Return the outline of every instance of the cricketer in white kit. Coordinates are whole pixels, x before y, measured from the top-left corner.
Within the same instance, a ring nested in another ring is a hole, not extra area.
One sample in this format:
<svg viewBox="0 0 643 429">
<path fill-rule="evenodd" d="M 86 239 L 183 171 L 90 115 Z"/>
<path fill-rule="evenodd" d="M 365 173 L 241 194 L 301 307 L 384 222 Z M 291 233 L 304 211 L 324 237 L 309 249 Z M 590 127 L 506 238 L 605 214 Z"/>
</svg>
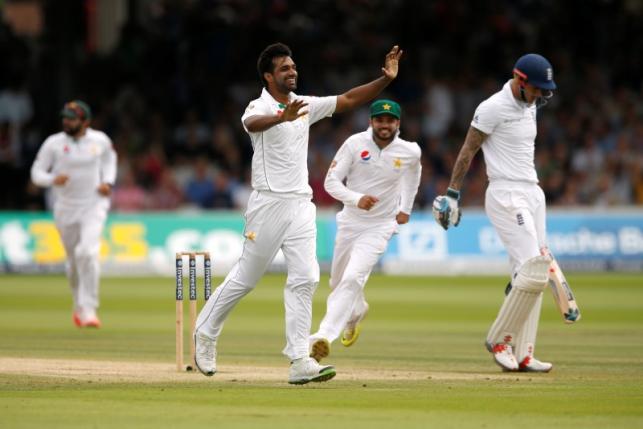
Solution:
<svg viewBox="0 0 643 429">
<path fill-rule="evenodd" d="M 556 87 L 551 63 L 539 54 L 527 54 L 518 59 L 513 70 L 513 78 L 498 92 L 480 104 L 476 110 L 464 143 L 457 158 L 446 195 L 436 197 L 433 207 L 435 218 L 446 230 L 450 225 L 457 226 L 461 216 L 458 204 L 462 182 L 473 158 L 479 149 L 483 151 L 489 183 L 485 197 L 486 213 L 507 250 L 512 268 L 512 279 L 500 311 L 487 336 L 486 344 L 498 366 L 507 371 L 549 372 L 553 364 L 540 361 L 534 357 L 534 352 L 543 291 L 547 284 L 550 257 L 541 255 L 541 249 L 546 247 L 546 205 L 544 193 L 539 186 L 534 160 L 537 108 L 544 105 Z"/>
<path fill-rule="evenodd" d="M 322 366 L 309 356 L 308 343 L 312 313 L 312 297 L 319 280 L 319 268 L 316 257 L 316 209 L 311 200 L 313 191 L 308 184 L 307 155 L 310 126 L 324 118 L 359 106 L 374 98 L 397 76 L 398 64 L 402 51 L 396 46 L 387 54 L 381 77 L 338 96 L 324 97 L 299 96 L 295 94 L 298 73 L 289 48 L 282 43 L 269 45 L 261 54 L 258 61 L 258 71 L 264 87 L 260 98 L 251 101 L 242 117 L 242 123 L 251 138 L 254 152 L 252 162 L 252 191 L 246 211 L 245 240 L 241 257 L 208 301 L 198 316 L 194 338 L 196 349 L 196 366 L 204 374 L 211 377 L 216 371 L 216 343 L 228 315 L 240 299 L 255 287 L 280 248 L 283 252 L 287 267 L 287 279 L 284 291 L 286 336 L 286 345 L 283 352 L 291 362 L 288 381 L 292 384 L 303 384 L 312 381 L 327 381 L 336 375 L 333 366 Z"/>
<path fill-rule="evenodd" d="M 54 197 L 53 214 L 67 257 L 67 274 L 73 298 L 73 320 L 77 327 L 100 327 L 100 321 L 97 315 L 99 304 L 99 284 L 100 270 L 99 255 L 102 232 L 110 205 L 109 197 L 116 179 L 117 157 L 109 137 L 103 132 L 90 128 L 91 110 L 86 103 L 76 100 L 65 104 L 61 113 L 63 131 L 48 137 L 40 148 L 31 169 L 31 179 L 37 186 L 53 188 Z"/>
<path fill-rule="evenodd" d="M 325 188 L 330 195 L 344 204 L 344 209 L 337 214 L 337 230 L 331 272 L 330 285 L 331 291 L 327 300 L 327 310 L 318 331 L 310 337 L 312 357 L 319 361 L 330 353 L 330 344 L 342 334 L 341 342 L 345 346 L 350 346 L 359 338 L 360 324 L 369 308 L 364 295 L 364 288 L 374 266 L 385 251 L 390 239 L 398 230 L 398 225 L 408 222 L 421 178 L 421 149 L 417 143 L 407 141 L 399 137 L 401 109 L 398 103 L 384 99 L 375 101 L 370 107 L 370 126 L 366 131 L 353 135 L 346 140 L 338 151 L 328 171 L 325 182 Z"/>
</svg>

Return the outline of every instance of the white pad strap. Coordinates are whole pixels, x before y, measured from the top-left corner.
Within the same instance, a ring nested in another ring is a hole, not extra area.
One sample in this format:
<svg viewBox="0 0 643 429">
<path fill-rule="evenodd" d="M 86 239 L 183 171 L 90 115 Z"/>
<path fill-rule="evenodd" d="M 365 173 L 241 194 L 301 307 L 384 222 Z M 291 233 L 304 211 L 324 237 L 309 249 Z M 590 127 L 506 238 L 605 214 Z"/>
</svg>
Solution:
<svg viewBox="0 0 643 429">
<path fill-rule="evenodd" d="M 491 346 L 498 343 L 513 343 L 515 337 L 522 330 L 529 315 L 539 299 L 548 282 L 548 270 L 550 259 L 544 256 L 539 256 L 526 261 L 516 275 L 512 283 L 512 289 L 501 306 L 499 313 L 487 336 L 487 344 Z"/>
</svg>

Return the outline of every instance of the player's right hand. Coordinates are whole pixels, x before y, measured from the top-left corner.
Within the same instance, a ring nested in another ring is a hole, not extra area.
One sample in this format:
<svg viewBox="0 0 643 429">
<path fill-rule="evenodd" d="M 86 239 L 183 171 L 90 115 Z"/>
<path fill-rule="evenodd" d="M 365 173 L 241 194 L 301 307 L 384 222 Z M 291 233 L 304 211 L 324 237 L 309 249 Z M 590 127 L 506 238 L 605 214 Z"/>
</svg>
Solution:
<svg viewBox="0 0 643 429">
<path fill-rule="evenodd" d="M 456 199 L 455 195 L 440 195 L 434 199 L 432 209 L 436 222 L 446 230 L 447 230 L 450 225 L 458 226 L 461 218 L 461 213 L 458 202 L 459 198 L 459 191 Z"/>
<path fill-rule="evenodd" d="M 53 180 L 53 185 L 58 186 L 62 186 L 66 184 L 69 179 L 69 176 L 64 174 L 58 174 Z"/>
<path fill-rule="evenodd" d="M 380 200 L 378 198 L 370 195 L 363 195 L 358 202 L 358 208 L 368 211 Z"/>
<path fill-rule="evenodd" d="M 300 112 L 302 108 L 309 105 L 303 100 L 291 100 L 286 106 L 280 115 L 283 121 L 293 121 L 307 114 L 308 112 L 307 110 Z"/>
</svg>

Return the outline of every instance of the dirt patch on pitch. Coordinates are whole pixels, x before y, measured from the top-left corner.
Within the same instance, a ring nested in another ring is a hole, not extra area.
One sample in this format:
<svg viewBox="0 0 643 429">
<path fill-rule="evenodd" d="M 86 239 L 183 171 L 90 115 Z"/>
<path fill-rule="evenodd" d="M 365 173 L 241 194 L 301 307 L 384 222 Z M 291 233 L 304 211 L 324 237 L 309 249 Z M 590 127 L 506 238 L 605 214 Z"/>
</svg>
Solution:
<svg viewBox="0 0 643 429">
<path fill-rule="evenodd" d="M 87 380 L 104 383 L 136 382 L 149 383 L 176 382 L 211 382 L 284 382 L 289 374 L 286 364 L 282 367 L 229 365 L 222 365 L 216 375 L 210 378 L 197 373 L 177 372 L 176 367 L 170 364 L 147 362 L 74 360 L 56 359 L 12 358 L 0 357 L 0 374 L 58 378 L 83 381 Z M 442 381 L 507 379 L 510 375 L 506 374 L 406 371 L 391 369 L 359 369 L 343 366 L 339 369 L 335 380 L 354 381 L 380 381 L 431 380 Z"/>
</svg>

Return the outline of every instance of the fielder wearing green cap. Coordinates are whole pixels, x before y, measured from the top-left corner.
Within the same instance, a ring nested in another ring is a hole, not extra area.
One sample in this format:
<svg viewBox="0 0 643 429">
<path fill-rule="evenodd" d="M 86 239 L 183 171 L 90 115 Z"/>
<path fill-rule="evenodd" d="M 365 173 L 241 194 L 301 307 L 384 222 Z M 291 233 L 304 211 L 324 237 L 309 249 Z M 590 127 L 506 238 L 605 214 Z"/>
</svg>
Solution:
<svg viewBox="0 0 643 429">
<path fill-rule="evenodd" d="M 399 104 L 391 100 L 385 99 L 380 99 L 382 100 L 377 100 L 371 104 L 370 109 L 370 117 L 379 116 L 379 115 L 388 114 L 398 119 L 401 119 L 401 109 Z"/>
<path fill-rule="evenodd" d="M 92 115 L 89 105 L 82 101 L 78 100 L 74 100 L 66 103 L 60 113 L 61 117 L 73 119 L 90 120 Z"/>
<path fill-rule="evenodd" d="M 361 324 L 369 309 L 364 292 L 366 281 L 399 225 L 408 223 L 421 175 L 421 150 L 417 143 L 404 140 L 399 137 L 401 109 L 398 103 L 388 99 L 381 99 L 371 103 L 370 110 L 369 129 L 348 138 L 340 148 L 330 166 L 324 185 L 327 192 L 336 199 L 344 204 L 343 210 L 337 214 L 337 231 L 331 269 L 330 286 L 332 290 L 327 301 L 327 311 L 316 333 L 310 336 L 312 356 L 319 361 L 329 355 L 331 343 L 340 337 L 342 346 L 348 347 L 353 345 L 359 337 Z"/>
</svg>

